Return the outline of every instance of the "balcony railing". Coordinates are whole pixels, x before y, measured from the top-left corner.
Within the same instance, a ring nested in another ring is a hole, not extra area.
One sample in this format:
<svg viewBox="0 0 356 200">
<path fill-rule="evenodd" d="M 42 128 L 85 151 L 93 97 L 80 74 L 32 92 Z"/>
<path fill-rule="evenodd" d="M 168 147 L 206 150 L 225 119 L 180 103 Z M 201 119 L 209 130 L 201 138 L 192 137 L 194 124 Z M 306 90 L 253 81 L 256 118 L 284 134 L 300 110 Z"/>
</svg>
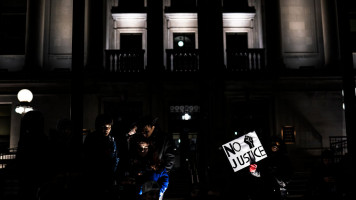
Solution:
<svg viewBox="0 0 356 200">
<path fill-rule="evenodd" d="M 265 65 L 264 49 L 248 49 L 244 50 L 228 50 L 226 51 L 227 59 L 227 70 L 230 71 L 234 72 L 253 71 L 262 71 L 266 70 Z"/>
<path fill-rule="evenodd" d="M 166 56 L 167 54 L 166 64 L 167 70 L 173 72 L 194 72 L 199 71 L 199 54 L 197 49 L 191 50 L 180 50 L 166 49 Z"/>
<path fill-rule="evenodd" d="M 105 72 L 142 72 L 145 70 L 144 63 L 144 58 L 145 50 L 106 50 L 105 63 Z M 226 70 L 230 72 L 261 72 L 266 70 L 265 63 L 264 49 L 248 49 L 244 50 L 227 50 L 226 57 L 227 61 Z M 182 50 L 166 49 L 166 67 L 167 71 L 174 72 L 198 72 L 200 68 L 199 63 L 199 49 L 187 50 Z"/>
<path fill-rule="evenodd" d="M 105 71 L 110 72 L 140 72 L 144 71 L 144 55 L 145 51 L 143 50 L 106 50 L 105 53 Z"/>
<path fill-rule="evenodd" d="M 8 164 L 16 158 L 16 156 L 17 148 L 10 148 L 6 151 L 8 152 L 1 152 L 0 155 L 0 169 L 4 169 L 6 166 Z"/>
</svg>

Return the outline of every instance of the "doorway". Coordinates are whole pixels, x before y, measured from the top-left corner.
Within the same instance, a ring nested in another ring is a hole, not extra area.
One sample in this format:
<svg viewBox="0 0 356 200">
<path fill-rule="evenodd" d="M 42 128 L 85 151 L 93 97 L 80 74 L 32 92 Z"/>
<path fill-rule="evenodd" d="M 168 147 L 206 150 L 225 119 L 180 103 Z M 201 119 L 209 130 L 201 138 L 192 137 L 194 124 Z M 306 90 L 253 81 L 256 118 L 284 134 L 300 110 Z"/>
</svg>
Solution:
<svg viewBox="0 0 356 200">
<path fill-rule="evenodd" d="M 120 49 L 123 50 L 141 50 L 142 48 L 142 34 L 140 33 L 121 33 L 120 36 Z"/>
<path fill-rule="evenodd" d="M 10 104 L 0 104 L 0 153 L 3 153 L 8 151 L 10 146 L 10 137 L 11 119 L 11 111 L 12 105 Z"/>
<path fill-rule="evenodd" d="M 175 197 L 180 196 L 185 197 L 190 194 L 193 185 L 198 185 L 200 181 L 198 172 L 199 168 L 198 164 L 199 150 L 198 142 L 199 138 L 199 129 L 198 114 L 189 112 L 190 113 L 178 112 L 169 112 L 169 120 L 168 129 L 169 133 L 172 133 L 173 140 L 175 144 L 176 150 L 176 161 L 174 166 L 170 173 L 170 186 L 165 195 L 167 197 Z M 185 107 L 183 106 L 176 106 L 179 107 Z"/>
<path fill-rule="evenodd" d="M 226 49 L 229 50 L 244 50 L 248 49 L 248 38 L 247 33 L 243 32 L 237 32 L 235 33 L 226 33 Z"/>
</svg>

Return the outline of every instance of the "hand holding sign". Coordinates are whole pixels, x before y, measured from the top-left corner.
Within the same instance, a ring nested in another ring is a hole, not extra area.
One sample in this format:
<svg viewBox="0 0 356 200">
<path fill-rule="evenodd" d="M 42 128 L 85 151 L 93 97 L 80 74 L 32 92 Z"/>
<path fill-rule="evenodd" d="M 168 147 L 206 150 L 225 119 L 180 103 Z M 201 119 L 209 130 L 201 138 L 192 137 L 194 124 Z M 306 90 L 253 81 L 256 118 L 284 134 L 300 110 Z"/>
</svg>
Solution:
<svg viewBox="0 0 356 200">
<path fill-rule="evenodd" d="M 249 170 L 249 171 L 253 173 L 256 172 L 257 166 L 257 164 L 251 164 Z"/>
<path fill-rule="evenodd" d="M 235 172 L 240 170 L 263 159 L 267 157 L 267 155 L 262 145 L 255 132 L 250 132 L 245 135 L 238 138 L 223 145 L 223 148 L 229 160 L 232 167 Z"/>
</svg>

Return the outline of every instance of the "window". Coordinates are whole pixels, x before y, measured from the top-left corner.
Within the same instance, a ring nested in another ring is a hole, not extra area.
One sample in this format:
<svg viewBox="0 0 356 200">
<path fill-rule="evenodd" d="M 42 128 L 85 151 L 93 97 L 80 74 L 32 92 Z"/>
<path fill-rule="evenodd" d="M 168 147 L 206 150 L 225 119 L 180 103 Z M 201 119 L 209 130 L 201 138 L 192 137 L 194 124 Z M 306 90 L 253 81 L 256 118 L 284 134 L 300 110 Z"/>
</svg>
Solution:
<svg viewBox="0 0 356 200">
<path fill-rule="evenodd" d="M 27 0 L 0 0 L 0 28 L 1 26 L 0 33 L 0 54 L 5 55 L 21 55 L 25 54 L 25 47 L 26 25 L 26 18 Z"/>
<path fill-rule="evenodd" d="M 120 34 L 120 49 L 125 50 L 141 50 L 142 48 L 142 34 L 140 33 L 124 33 Z"/>
<path fill-rule="evenodd" d="M 9 147 L 10 137 L 10 131 L 11 113 L 11 104 L 0 104 L 0 152 L 6 152 Z"/>
<path fill-rule="evenodd" d="M 226 49 L 229 50 L 244 50 L 248 49 L 248 40 L 247 33 L 226 33 Z"/>
<path fill-rule="evenodd" d="M 173 33 L 173 49 L 190 50 L 195 49 L 195 33 Z"/>
</svg>

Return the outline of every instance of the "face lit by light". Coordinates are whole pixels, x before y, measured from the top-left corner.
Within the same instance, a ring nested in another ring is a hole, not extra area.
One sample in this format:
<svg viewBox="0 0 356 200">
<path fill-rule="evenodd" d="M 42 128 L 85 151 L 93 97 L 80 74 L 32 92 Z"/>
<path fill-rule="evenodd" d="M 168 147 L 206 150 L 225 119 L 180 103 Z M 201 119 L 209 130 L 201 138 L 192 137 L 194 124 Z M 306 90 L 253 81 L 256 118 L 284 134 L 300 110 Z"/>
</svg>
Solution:
<svg viewBox="0 0 356 200">
<path fill-rule="evenodd" d="M 110 124 L 106 124 L 102 126 L 102 131 L 105 136 L 108 136 L 110 134 L 112 125 Z"/>
<path fill-rule="evenodd" d="M 138 151 L 139 155 L 143 157 L 147 155 L 149 147 L 149 144 L 146 142 L 140 142 L 138 145 Z"/>
<path fill-rule="evenodd" d="M 179 41 L 178 44 L 179 47 L 183 47 L 184 46 L 184 42 L 183 41 Z"/>
</svg>

